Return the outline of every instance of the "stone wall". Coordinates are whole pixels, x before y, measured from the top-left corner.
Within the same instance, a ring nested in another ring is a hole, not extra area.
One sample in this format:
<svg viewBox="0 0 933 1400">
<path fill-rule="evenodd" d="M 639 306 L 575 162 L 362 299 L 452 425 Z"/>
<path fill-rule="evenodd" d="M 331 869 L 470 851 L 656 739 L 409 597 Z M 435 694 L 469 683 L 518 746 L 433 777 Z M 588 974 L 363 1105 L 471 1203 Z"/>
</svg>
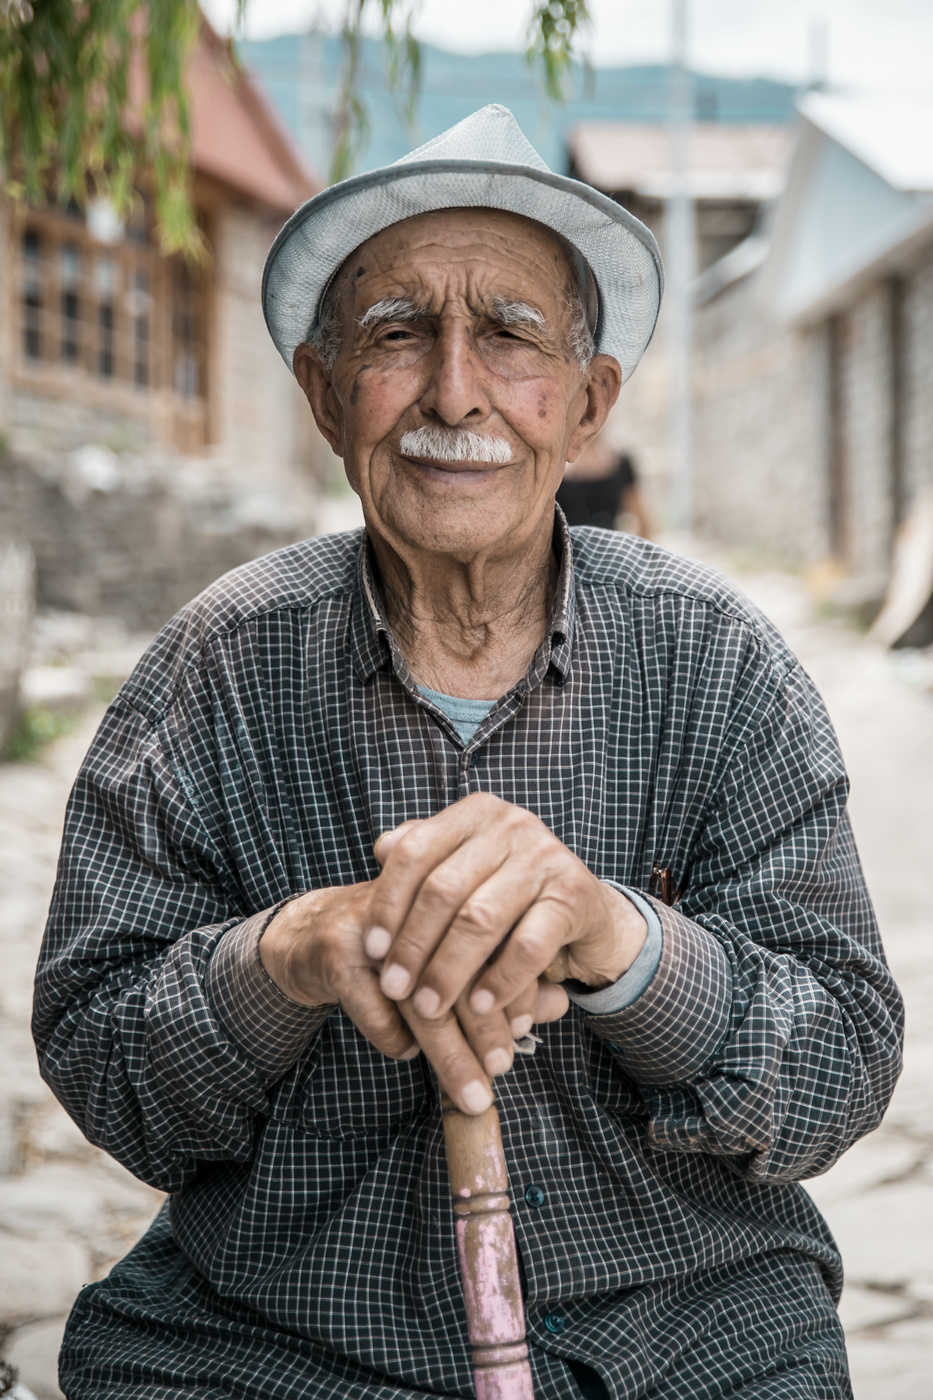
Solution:
<svg viewBox="0 0 933 1400">
<path fill-rule="evenodd" d="M 650 517 L 655 529 L 662 529 L 665 524 L 667 479 L 667 444 L 668 380 L 663 321 L 632 378 L 624 385 L 605 429 L 605 437 L 617 450 L 629 453 L 633 459 Z"/>
<path fill-rule="evenodd" d="M 905 419 L 904 432 L 904 459 L 905 479 L 909 499 L 933 483 L 933 243 L 917 261 L 907 282 L 904 311 L 904 331 L 907 350 L 904 392 Z"/>
<path fill-rule="evenodd" d="M 695 311 L 694 520 L 701 532 L 731 545 L 755 547 L 791 559 L 816 560 L 826 552 L 827 505 L 825 481 L 826 347 L 821 333 L 788 331 L 773 323 L 758 302 L 754 277 L 735 282 Z"/>
<path fill-rule="evenodd" d="M 28 547 L 0 538 L 0 756 L 4 750 L 18 718 L 20 703 L 20 681 L 28 660 L 30 629 L 34 610 L 35 588 L 33 555 Z"/>
<path fill-rule="evenodd" d="M 884 283 L 873 286 L 839 320 L 841 446 L 843 462 L 843 538 L 845 559 L 855 574 L 883 574 L 889 561 L 894 528 L 891 480 L 892 374 L 890 331 L 890 288 Z"/>
<path fill-rule="evenodd" d="M 729 544 L 762 549 L 802 563 L 816 562 L 834 554 L 832 519 L 832 441 L 835 432 L 841 459 L 842 562 L 853 576 L 883 591 L 894 536 L 894 413 L 899 410 L 905 505 L 933 480 L 933 243 L 898 271 L 897 286 L 886 276 L 864 285 L 834 317 L 799 327 L 774 322 L 759 299 L 756 274 L 737 280 L 695 309 L 695 523 L 703 533 Z M 902 385 L 899 403 L 895 392 L 892 296 L 902 296 Z M 831 342 L 835 339 L 838 389 L 834 410 L 831 386 Z"/>
<path fill-rule="evenodd" d="M 209 388 L 211 429 L 215 453 L 237 473 L 261 473 L 266 481 L 271 476 L 283 485 L 296 475 L 324 479 L 331 454 L 316 430 L 307 402 L 275 348 L 264 323 L 259 296 L 263 266 L 280 221 L 261 217 L 251 210 L 233 204 L 221 206 L 212 220 L 211 230 L 215 256 L 215 276 L 212 321 L 213 337 L 212 376 Z"/>
<path fill-rule="evenodd" d="M 147 459 L 91 447 L 69 454 L 0 455 L 0 535 L 30 546 L 36 559 L 37 599 L 41 606 L 119 617 L 132 627 L 154 629 L 216 577 L 246 560 L 313 533 L 317 525 L 310 496 L 302 508 L 273 488 L 241 488 L 222 474 L 206 472 L 198 462 Z"/>
<path fill-rule="evenodd" d="M 10 312 L 12 291 L 11 286 L 10 221 L 3 197 L 0 192 L 0 439 L 6 440 L 9 430 L 11 381 L 12 371 L 11 361 L 13 328 Z"/>
</svg>

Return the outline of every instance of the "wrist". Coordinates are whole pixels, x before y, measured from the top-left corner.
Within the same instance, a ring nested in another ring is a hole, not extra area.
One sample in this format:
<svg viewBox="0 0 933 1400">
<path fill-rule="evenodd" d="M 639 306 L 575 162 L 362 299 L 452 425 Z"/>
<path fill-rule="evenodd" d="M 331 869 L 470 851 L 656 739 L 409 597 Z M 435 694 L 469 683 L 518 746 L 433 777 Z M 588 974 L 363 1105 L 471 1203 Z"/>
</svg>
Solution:
<svg viewBox="0 0 933 1400">
<path fill-rule="evenodd" d="M 262 934 L 258 946 L 259 958 L 266 973 L 279 990 L 292 1001 L 311 1007 L 335 1003 L 337 999 L 324 983 L 315 953 L 315 916 L 319 910 L 325 891 L 316 891 L 292 900 L 275 915 Z"/>
<path fill-rule="evenodd" d="M 647 921 L 635 904 L 624 894 L 607 884 L 599 882 L 603 907 L 598 936 L 590 940 L 583 940 L 569 948 L 569 976 L 583 983 L 594 992 L 614 984 L 630 969 L 644 946 L 648 931 Z"/>
</svg>

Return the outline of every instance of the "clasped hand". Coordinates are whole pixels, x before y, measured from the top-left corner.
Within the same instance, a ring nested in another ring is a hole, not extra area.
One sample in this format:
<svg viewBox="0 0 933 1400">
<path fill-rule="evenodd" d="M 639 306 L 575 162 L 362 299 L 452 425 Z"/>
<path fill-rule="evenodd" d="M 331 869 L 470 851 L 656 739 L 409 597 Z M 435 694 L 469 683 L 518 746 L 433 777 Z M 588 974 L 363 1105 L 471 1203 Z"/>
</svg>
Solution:
<svg viewBox="0 0 933 1400">
<path fill-rule="evenodd" d="M 533 1024 L 558 1020 L 569 1007 L 566 992 L 551 977 L 573 977 L 595 988 L 615 982 L 633 962 L 645 939 L 646 923 L 632 902 L 598 880 L 532 813 L 487 794 L 473 794 L 427 820 L 410 821 L 378 838 L 374 850 L 382 869 L 376 880 L 310 892 L 288 903 L 270 923 L 259 945 L 265 971 L 290 998 L 311 1006 L 337 1002 L 361 1032 L 386 1057 L 408 1059 L 425 1052 L 443 1088 L 465 1112 L 480 1113 L 491 1103 L 491 1080 L 511 1068 L 515 1040 L 525 1035 Z"/>
</svg>

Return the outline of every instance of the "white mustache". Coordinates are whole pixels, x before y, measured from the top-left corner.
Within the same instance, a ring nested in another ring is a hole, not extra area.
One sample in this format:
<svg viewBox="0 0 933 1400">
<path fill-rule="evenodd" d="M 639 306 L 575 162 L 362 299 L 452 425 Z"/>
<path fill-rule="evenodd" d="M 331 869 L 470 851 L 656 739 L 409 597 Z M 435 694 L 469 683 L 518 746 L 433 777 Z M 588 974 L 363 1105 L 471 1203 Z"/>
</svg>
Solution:
<svg viewBox="0 0 933 1400">
<path fill-rule="evenodd" d="M 476 462 L 505 465 L 511 461 L 513 454 L 510 444 L 503 437 L 479 435 L 469 430 L 432 426 L 426 426 L 407 432 L 401 437 L 400 448 L 402 455 L 428 460 L 451 462 Z"/>
</svg>

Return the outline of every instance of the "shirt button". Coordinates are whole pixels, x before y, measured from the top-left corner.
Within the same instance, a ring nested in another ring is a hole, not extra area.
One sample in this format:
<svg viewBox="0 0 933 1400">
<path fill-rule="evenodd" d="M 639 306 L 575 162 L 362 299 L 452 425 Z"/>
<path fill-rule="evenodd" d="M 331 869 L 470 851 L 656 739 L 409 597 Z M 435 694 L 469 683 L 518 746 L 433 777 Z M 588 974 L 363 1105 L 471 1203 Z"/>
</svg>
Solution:
<svg viewBox="0 0 933 1400">
<path fill-rule="evenodd" d="M 544 1203 L 546 1199 L 546 1193 L 542 1187 L 536 1184 L 531 1184 L 526 1187 L 524 1194 L 525 1202 L 534 1209 L 541 1207 Z"/>
<path fill-rule="evenodd" d="M 551 1333 L 556 1335 L 561 1333 L 564 1329 L 565 1325 L 565 1320 L 562 1314 L 555 1312 L 549 1312 L 544 1316 L 543 1320 L 545 1328 Z"/>
</svg>

